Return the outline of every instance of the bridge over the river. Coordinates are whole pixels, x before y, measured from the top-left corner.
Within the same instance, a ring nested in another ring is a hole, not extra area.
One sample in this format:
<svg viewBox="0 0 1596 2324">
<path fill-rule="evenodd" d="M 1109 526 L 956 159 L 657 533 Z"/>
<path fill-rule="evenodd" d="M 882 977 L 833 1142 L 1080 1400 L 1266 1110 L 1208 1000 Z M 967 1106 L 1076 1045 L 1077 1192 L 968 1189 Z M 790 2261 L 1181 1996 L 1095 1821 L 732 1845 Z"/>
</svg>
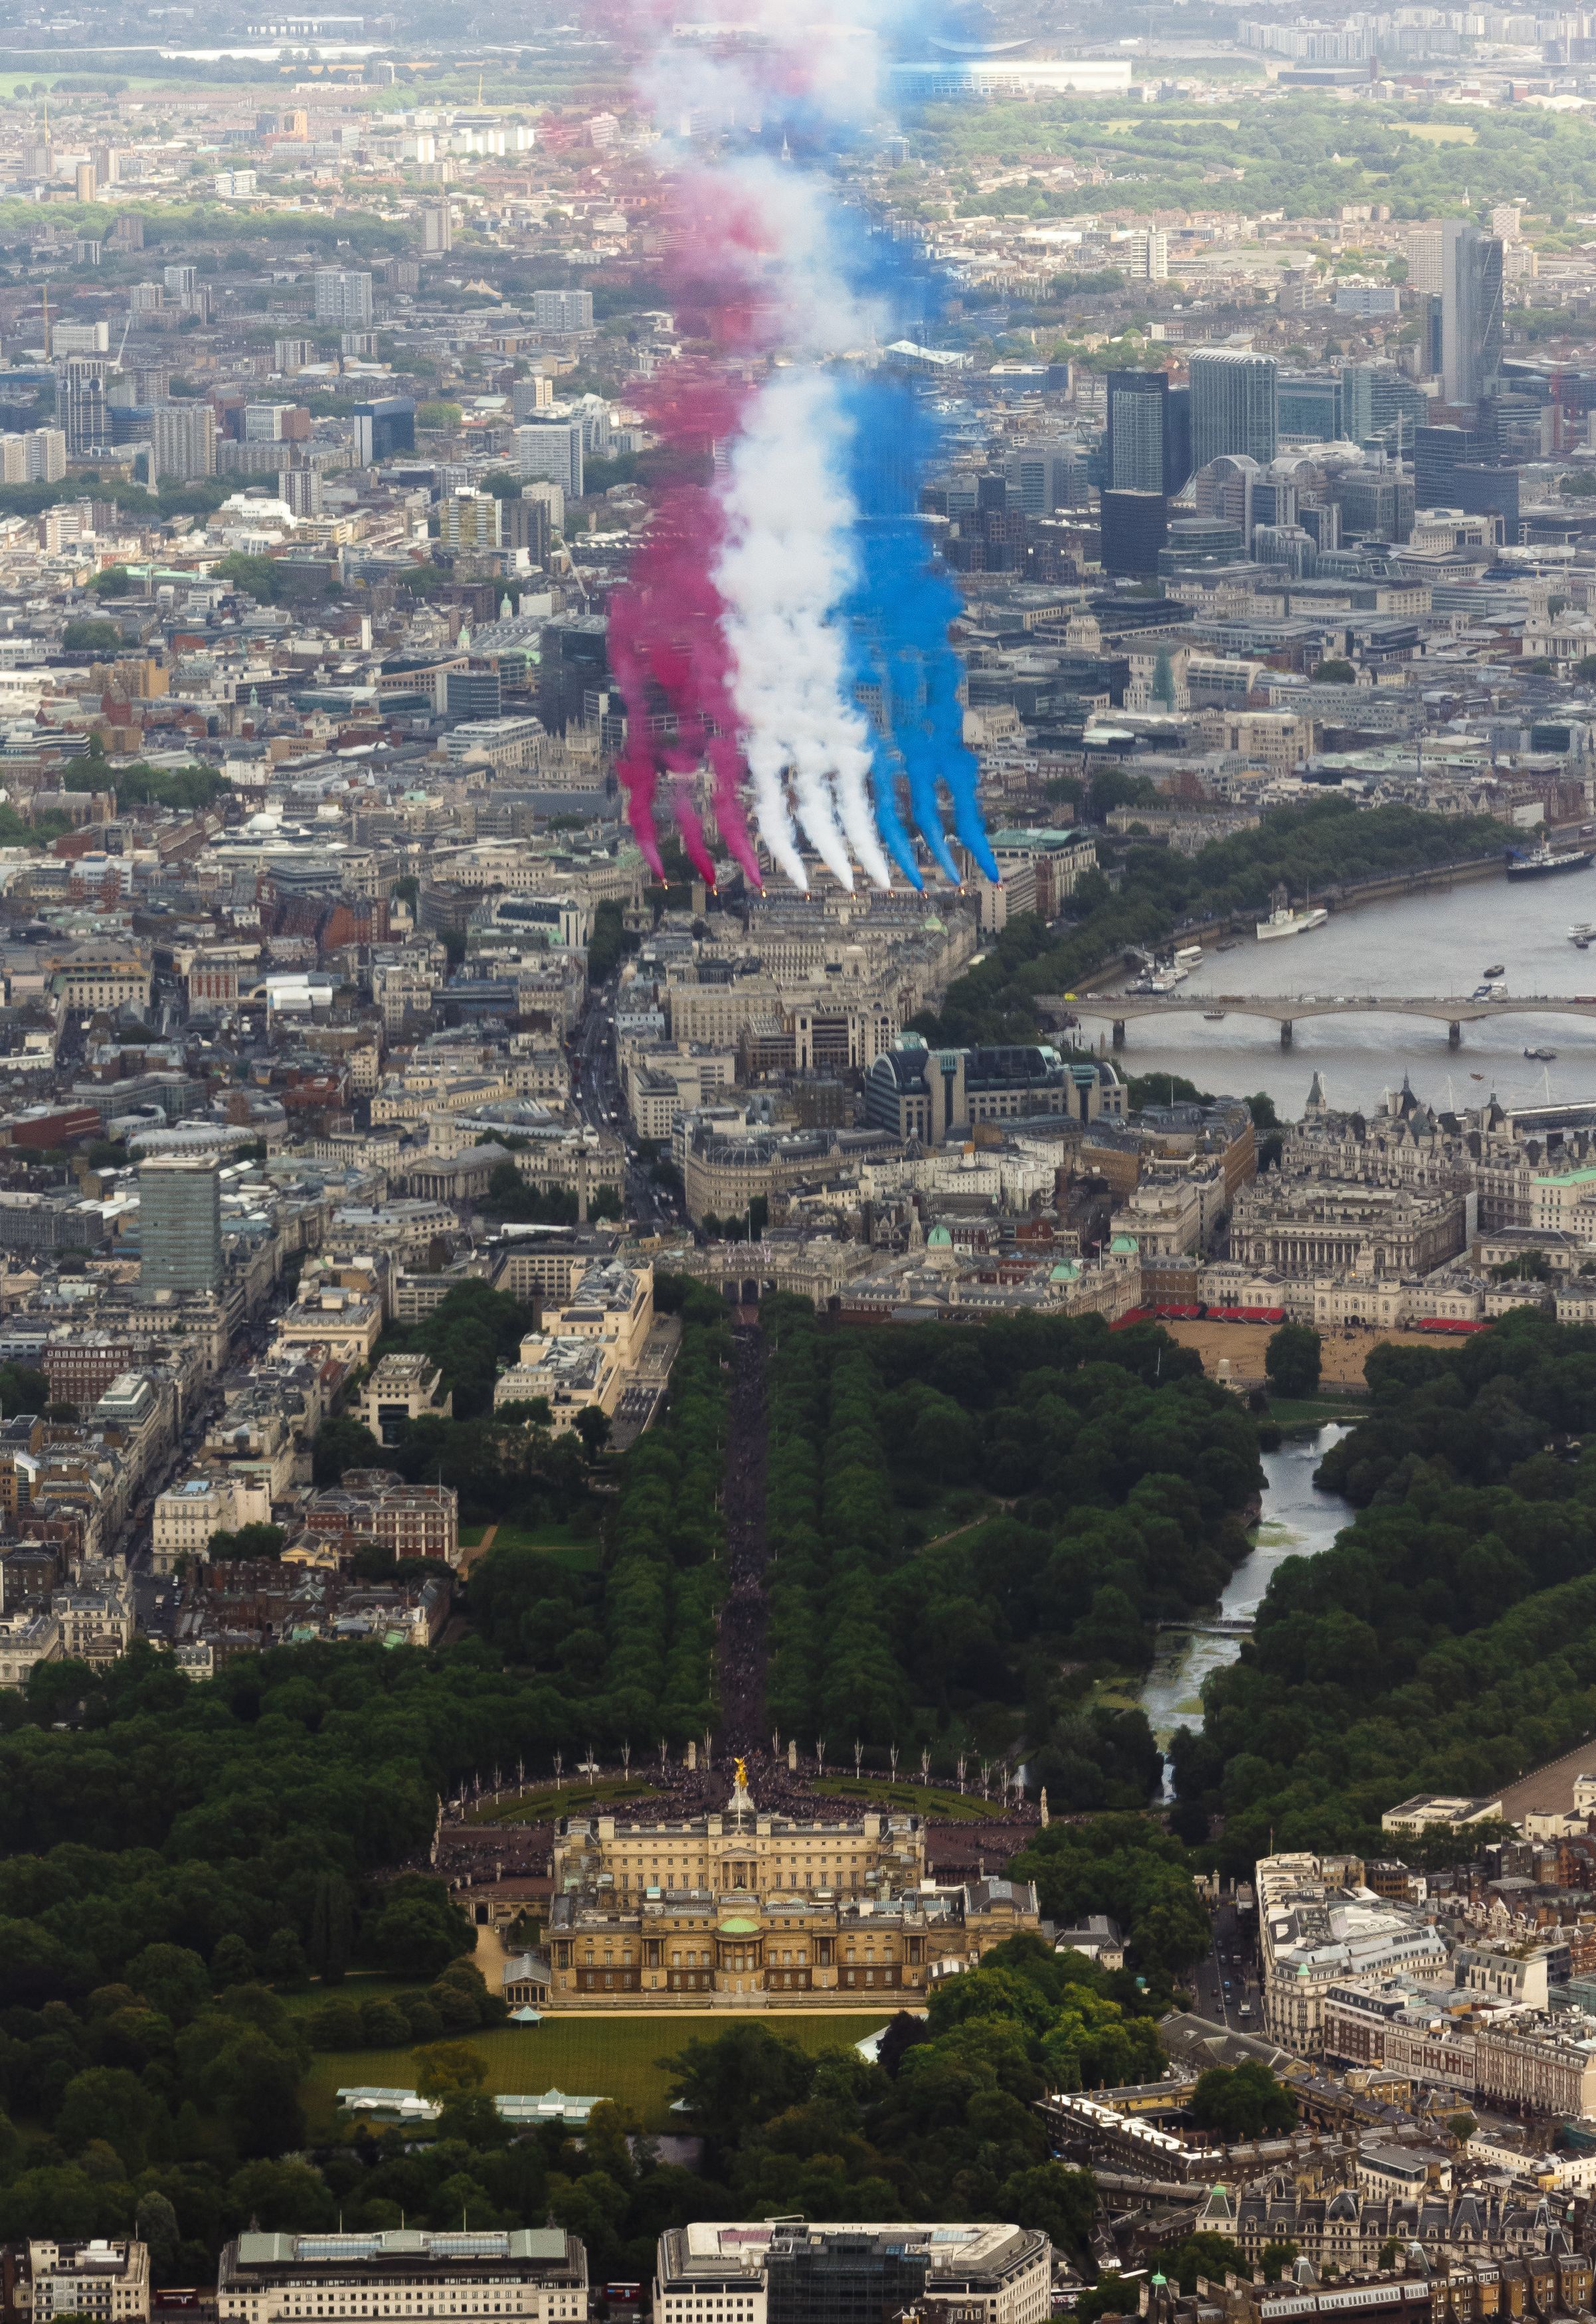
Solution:
<svg viewBox="0 0 1596 2324">
<path fill-rule="evenodd" d="M 1281 1047 L 1291 1047 L 1296 1024 L 1311 1018 L 1343 1015 L 1380 1015 L 1427 1019 L 1446 1023 L 1450 1047 L 1461 1046 L 1463 1024 L 1499 1016 L 1564 1016 L 1596 1020 L 1596 995 L 1518 995 L 1512 998 L 1222 994 L 1204 992 L 1192 994 L 1123 994 L 1038 995 L 1038 1010 L 1058 1018 L 1106 1018 L 1112 1023 L 1113 1048 L 1125 1047 L 1127 1025 L 1137 1019 L 1197 1016 L 1246 1016 L 1278 1024 Z"/>
</svg>

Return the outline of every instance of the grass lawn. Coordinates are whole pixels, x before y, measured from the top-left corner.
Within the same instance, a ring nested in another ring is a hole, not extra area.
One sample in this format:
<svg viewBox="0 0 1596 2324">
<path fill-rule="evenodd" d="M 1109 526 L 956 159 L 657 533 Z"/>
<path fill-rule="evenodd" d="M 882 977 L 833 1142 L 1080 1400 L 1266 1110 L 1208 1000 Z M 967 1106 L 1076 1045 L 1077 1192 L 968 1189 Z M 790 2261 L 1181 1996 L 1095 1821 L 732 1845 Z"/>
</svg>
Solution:
<svg viewBox="0 0 1596 2324">
<path fill-rule="evenodd" d="M 569 1524 L 552 1523 L 526 1526 L 511 1523 L 501 1523 L 495 1535 L 495 1545 L 537 1549 L 568 1547 L 592 1548 L 595 1546 L 590 1536 L 580 1536 Z"/>
<path fill-rule="evenodd" d="M 551 1562 L 577 1571 L 597 1571 L 600 1560 L 598 1543 L 582 1536 L 567 1525 L 551 1523 L 530 1526 L 501 1522 L 494 1532 L 492 1547 L 535 1551 L 547 1554 Z M 480 1543 L 485 1527 L 473 1528 L 475 1538 L 471 1546 Z M 465 1545 L 467 1537 L 463 1528 L 461 1537 Z"/>
<path fill-rule="evenodd" d="M 1290 1431 L 1316 1428 L 1327 1422 L 1352 1422 L 1365 1416 L 1370 1408 L 1366 1397 L 1322 1393 L 1305 1398 L 1271 1398 L 1268 1416 L 1283 1429 Z"/>
<path fill-rule="evenodd" d="M 467 1813 L 467 1822 L 543 1821 L 574 1813 L 578 1813 L 622 1800 L 642 1800 L 653 1789 L 642 1776 L 636 1778 L 612 1777 L 595 1784 L 575 1784 L 530 1791 L 521 1799 L 486 1804 Z"/>
<path fill-rule="evenodd" d="M 556 2087 L 570 2094 L 607 2096 L 637 2108 L 647 2128 L 660 2131 L 671 2126 L 667 2094 L 670 2077 L 659 2061 L 679 2052 L 691 2038 L 714 2038 L 733 2021 L 726 2012 L 680 2016 L 553 2017 L 538 2027 L 504 2027 L 457 2037 L 484 2061 L 488 2092 L 540 2092 Z M 325 2138 L 335 2126 L 337 2089 L 352 2085 L 416 2088 L 420 2053 L 411 2048 L 321 2054 L 316 2057 L 302 2089 L 313 2138 Z M 888 2022 L 881 2011 L 820 2016 L 760 2011 L 757 2022 L 813 2054 L 856 2043 Z"/>
<path fill-rule="evenodd" d="M 900 1811 L 968 1818 L 1008 1816 L 1011 1812 L 979 1796 L 979 1757 L 973 1752 L 969 1765 L 974 1772 L 974 1787 L 961 1795 L 956 1788 L 934 1784 L 927 1785 L 900 1779 L 894 1784 L 888 1777 L 827 1775 L 816 1784 L 825 1794 L 858 1794 Z"/>
</svg>

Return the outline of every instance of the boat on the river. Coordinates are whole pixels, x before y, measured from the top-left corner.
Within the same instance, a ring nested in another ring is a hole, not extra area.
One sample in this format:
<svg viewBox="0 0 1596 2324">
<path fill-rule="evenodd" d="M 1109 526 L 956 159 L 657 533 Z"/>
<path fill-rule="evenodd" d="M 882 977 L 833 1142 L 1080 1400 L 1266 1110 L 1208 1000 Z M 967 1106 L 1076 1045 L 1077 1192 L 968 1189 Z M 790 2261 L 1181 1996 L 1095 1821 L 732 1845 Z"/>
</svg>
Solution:
<svg viewBox="0 0 1596 2324">
<path fill-rule="evenodd" d="M 1558 1053 L 1553 1048 L 1540 1046 L 1525 1047 L 1523 1054 L 1527 1059 L 1540 1062 L 1550 1062 L 1555 1060 Z"/>
<path fill-rule="evenodd" d="M 1213 1010 L 1204 1012 L 1204 1021 L 1214 1022 L 1224 1021 L 1226 1012 L 1222 1010 Z"/>
<path fill-rule="evenodd" d="M 1483 973 L 1486 980 L 1490 980 L 1501 977 L 1505 973 L 1505 967 L 1503 964 L 1498 964 L 1487 967 Z"/>
<path fill-rule="evenodd" d="M 1257 939 L 1261 942 L 1299 936 L 1324 925 L 1329 918 L 1327 908 L 1306 906 L 1299 911 L 1293 909 L 1288 903 L 1283 902 L 1276 906 L 1267 920 L 1255 924 Z"/>
<path fill-rule="evenodd" d="M 1507 853 L 1506 876 L 1509 881 L 1536 879 L 1587 869 L 1596 858 L 1596 849 L 1568 849 L 1557 851 L 1544 844 L 1527 853 L 1509 849 Z"/>
</svg>

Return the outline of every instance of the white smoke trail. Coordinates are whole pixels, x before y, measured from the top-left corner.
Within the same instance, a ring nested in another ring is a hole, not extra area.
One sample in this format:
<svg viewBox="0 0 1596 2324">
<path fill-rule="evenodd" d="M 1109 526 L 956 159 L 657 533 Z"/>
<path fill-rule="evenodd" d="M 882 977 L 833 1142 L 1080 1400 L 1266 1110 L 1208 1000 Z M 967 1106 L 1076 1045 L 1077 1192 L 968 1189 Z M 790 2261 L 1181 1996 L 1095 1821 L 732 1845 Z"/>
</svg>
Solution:
<svg viewBox="0 0 1596 2324">
<path fill-rule="evenodd" d="M 743 0 L 737 12 L 741 47 L 724 39 L 724 23 L 714 14 L 697 23 L 672 0 L 632 0 L 636 23 L 648 49 L 633 75 L 641 96 L 653 109 L 658 128 L 668 137 L 758 127 L 773 102 L 784 110 L 798 99 L 816 116 L 834 124 L 863 125 L 879 104 L 882 32 L 916 13 L 918 0 L 849 0 L 844 5 L 794 11 L 790 0 Z"/>
<path fill-rule="evenodd" d="M 770 855 L 798 885 L 806 878 L 793 821 L 842 884 L 853 888 L 850 853 L 871 881 L 887 889 L 892 879 L 873 815 L 870 729 L 852 698 L 843 604 L 854 576 L 856 506 L 845 481 L 846 428 L 838 399 L 823 374 L 800 368 L 775 374 L 753 401 L 723 486 L 728 525 L 714 577 L 729 608 L 724 628 L 758 825 Z M 733 42 L 718 20 L 696 26 L 676 0 L 632 0 L 654 38 L 637 82 L 662 134 L 659 160 L 677 178 L 695 258 L 752 300 L 762 318 L 749 344 L 777 347 L 806 363 L 870 348 L 892 335 L 889 309 L 854 291 L 834 192 L 825 175 L 752 150 L 721 152 L 707 168 L 694 139 L 757 133 L 770 116 L 864 127 L 877 109 L 884 31 L 915 9 L 916 0 L 745 0 Z M 730 184 L 743 206 L 736 217 L 710 191 L 713 180 Z"/>
<path fill-rule="evenodd" d="M 853 578 L 852 527 L 856 512 L 839 469 L 844 424 L 832 384 L 821 373 L 795 369 L 775 373 L 756 398 L 731 456 L 726 493 L 727 536 L 714 577 L 729 607 L 725 630 L 733 664 L 733 692 L 746 729 L 751 769 L 790 765 L 797 821 L 821 858 L 845 886 L 853 888 L 848 846 L 870 878 L 883 888 L 891 882 L 875 827 L 869 790 L 870 751 L 867 728 L 845 691 L 844 632 L 836 615 Z M 769 784 L 755 784 L 761 831 L 775 854 L 775 843 L 765 825 Z"/>
<path fill-rule="evenodd" d="M 807 891 L 809 883 L 787 799 L 784 755 L 771 737 L 752 734 L 746 739 L 746 754 L 752 784 L 755 818 L 761 837 L 772 859 L 797 888 Z"/>
</svg>

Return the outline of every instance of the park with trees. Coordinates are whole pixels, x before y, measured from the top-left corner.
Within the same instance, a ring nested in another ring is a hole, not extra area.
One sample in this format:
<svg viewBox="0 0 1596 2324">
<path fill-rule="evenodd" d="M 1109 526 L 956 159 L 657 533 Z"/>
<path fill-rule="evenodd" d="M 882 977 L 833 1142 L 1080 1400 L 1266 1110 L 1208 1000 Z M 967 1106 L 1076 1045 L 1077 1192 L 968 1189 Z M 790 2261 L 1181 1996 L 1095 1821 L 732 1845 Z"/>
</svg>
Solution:
<svg viewBox="0 0 1596 2324">
<path fill-rule="evenodd" d="M 1325 1454 L 1318 1480 L 1352 1502 L 1357 1516 L 1328 1552 L 1280 1564 L 1259 1609 L 1255 1634 L 1239 1660 L 1206 1681 L 1202 1729 L 1177 1734 L 1173 1748 L 1178 1825 L 1196 1838 L 1223 1812 L 1223 1863 L 1239 1869 L 1273 1841 L 1281 1849 L 1378 1849 L 1381 1811 L 1417 1790 L 1481 1797 L 1573 1747 L 1591 1731 L 1596 1686 L 1596 1333 L 1526 1308 L 1458 1347 L 1379 1345 L 1365 1363 L 1374 1408 Z"/>
<path fill-rule="evenodd" d="M 475 1563 L 457 1643 L 403 1653 L 320 1644 L 242 1656 L 195 1684 L 145 1643 L 110 1666 L 42 1665 L 25 1693 L 0 1696 L 0 2234 L 147 2232 L 169 2280 L 198 2279 L 237 2226 L 553 2218 L 584 2235 L 604 2273 L 636 2273 L 660 2226 L 731 2206 L 882 2218 L 983 2213 L 1026 2218 L 1081 2250 L 1090 2184 L 1048 2158 L 1031 2098 L 1042 2085 L 1088 2089 L 1158 2071 L 1158 2015 L 1180 1996 L 1209 1932 L 1190 1877 L 1197 1861 L 1243 1867 L 1262 1847 L 1374 1845 L 1381 1807 L 1419 1786 L 1481 1794 L 1587 1732 L 1596 1690 L 1596 1333 L 1524 1312 L 1458 1347 L 1382 1347 L 1369 1358 L 1372 1409 L 1328 1455 L 1322 1473 L 1358 1513 L 1332 1551 L 1280 1565 L 1241 1658 L 1207 1680 L 1204 1726 L 1176 1738 L 1173 1829 L 1148 1812 L 1160 1764 L 1142 1715 L 1102 1700 L 1095 1677 L 1145 1662 L 1155 1622 L 1213 1601 L 1242 1551 L 1259 1479 L 1256 1424 L 1156 1327 L 1022 1317 L 969 1333 L 841 1330 L 790 1299 L 765 1303 L 770 1707 L 787 1732 L 922 1748 L 1024 1748 L 1059 1814 L 1009 1860 L 1059 1925 L 1106 1913 L 1126 1932 L 1128 1964 L 1113 1973 L 1020 1937 L 937 1989 L 924 2024 L 896 2024 L 875 2065 L 743 2026 L 674 2052 L 675 2091 L 709 2143 L 701 2175 L 654 2161 L 622 2108 L 602 2107 L 580 2148 L 558 2127 L 512 2133 L 488 2103 L 474 2041 L 503 2015 L 471 1961 L 474 1929 L 423 1864 L 438 1802 L 495 1763 L 542 1767 L 575 1743 L 681 1746 L 718 1723 L 715 1620 L 724 1587 L 732 1331 L 722 1302 L 698 1286 L 661 1280 L 684 1330 L 669 1407 L 599 1483 L 589 1454 L 533 1412 L 456 1420 L 450 1460 L 481 1456 L 511 1508 L 566 1508 L 592 1553 L 557 1558 L 514 1528 Z M 435 2137 L 364 2127 L 311 2145 L 306 2077 L 317 2052 L 401 2056 L 439 2098 Z M 518 1322 L 479 1287 L 415 1331 L 468 1393 L 484 1343 L 511 1345 Z M 1255 2135 L 1289 2126 L 1290 2094 L 1236 2072 L 1198 2092 L 1214 2135 Z"/>
<path fill-rule="evenodd" d="M 835 1756 L 853 1742 L 1001 1755 L 1024 1740 L 1034 1776 L 1058 1809 L 1141 1808 L 1155 1790 L 1160 1760 L 1142 1712 L 1093 1703 L 1092 1672 L 1148 1665 L 1156 1622 L 1212 1601 L 1246 1550 L 1245 1519 L 1259 1487 L 1256 1432 L 1244 1412 L 1203 1376 L 1200 1360 L 1154 1327 L 1111 1333 L 1100 1317 L 1001 1320 L 978 1332 L 836 1332 L 820 1326 L 807 1301 L 764 1302 L 770 1424 L 765 1517 L 770 1549 L 768 1705 L 781 1733 L 830 1737 Z"/>
</svg>

